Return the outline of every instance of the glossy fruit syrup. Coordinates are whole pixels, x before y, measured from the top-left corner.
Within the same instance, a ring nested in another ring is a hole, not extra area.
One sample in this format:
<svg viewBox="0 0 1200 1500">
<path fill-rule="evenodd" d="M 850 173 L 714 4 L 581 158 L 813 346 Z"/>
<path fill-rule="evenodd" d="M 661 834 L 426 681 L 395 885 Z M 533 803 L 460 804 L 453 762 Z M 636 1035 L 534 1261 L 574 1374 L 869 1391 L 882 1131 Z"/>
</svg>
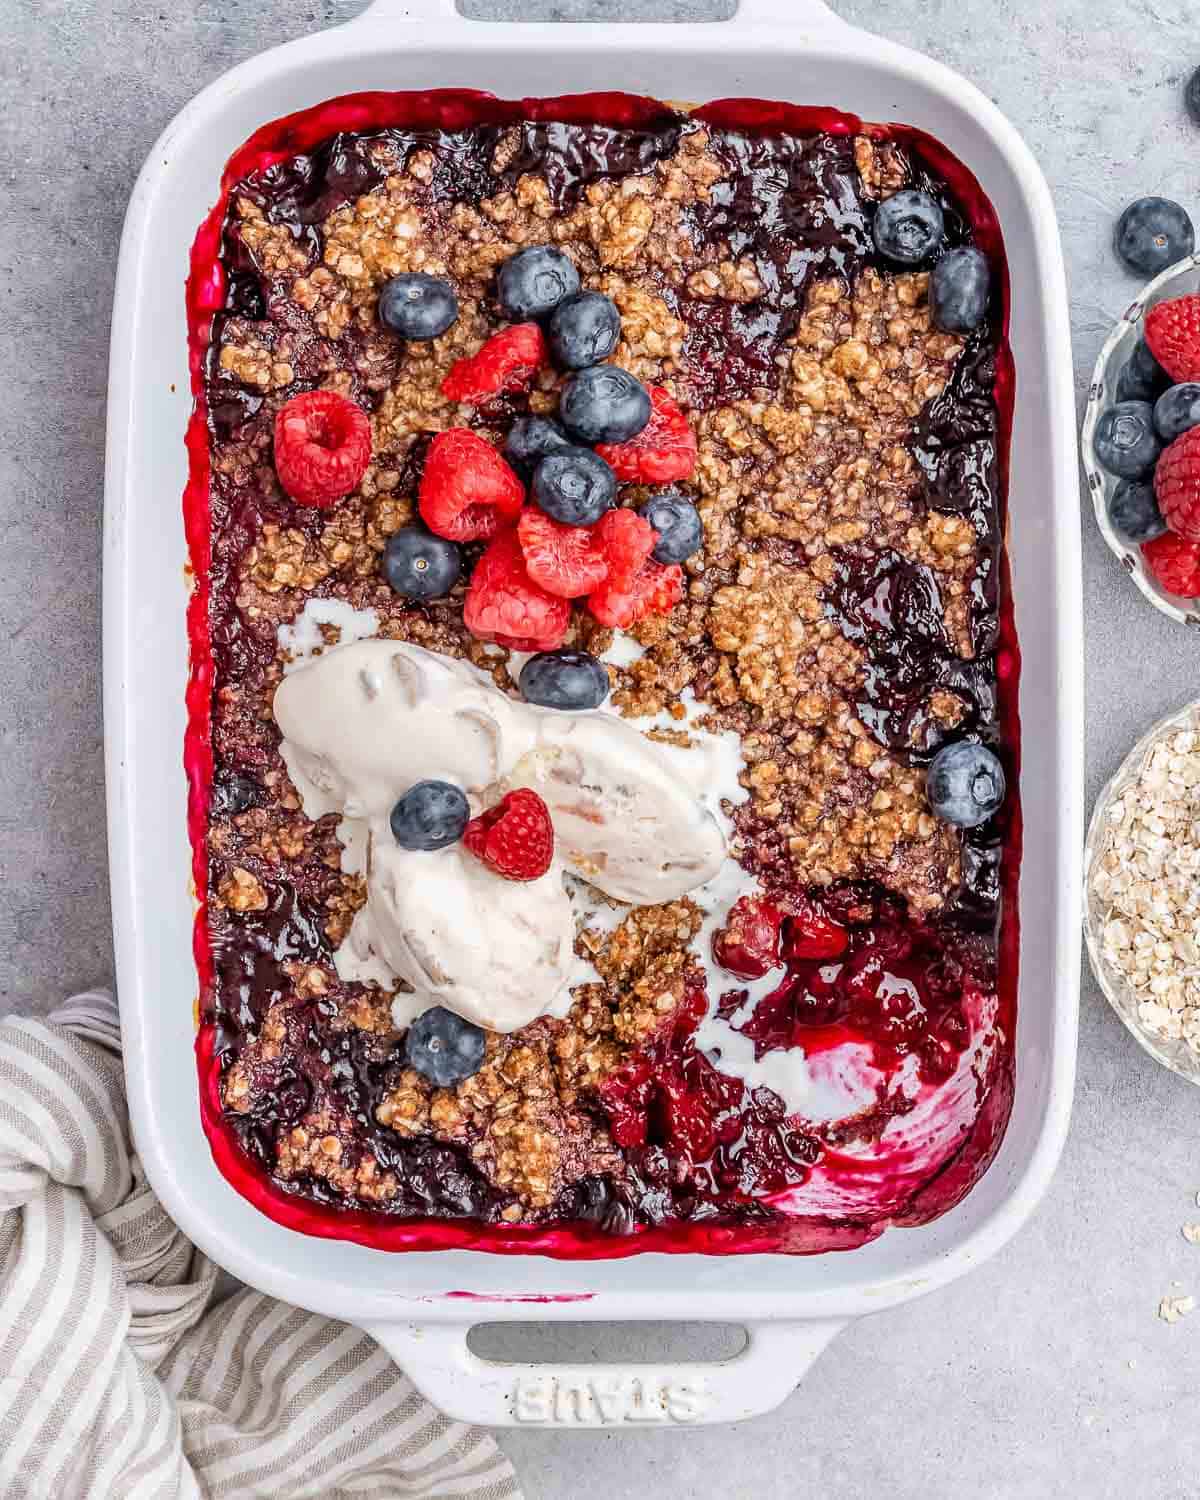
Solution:
<svg viewBox="0 0 1200 1500">
<path fill-rule="evenodd" d="M 728 99 L 697 112 L 732 171 L 687 225 L 694 242 L 719 240 L 754 260 L 767 289 L 753 304 L 692 301 L 683 311 L 686 356 L 712 403 L 736 400 L 771 381 L 777 352 L 796 326 L 810 279 L 876 264 L 867 209 L 855 182 L 854 135 L 899 140 L 945 211 L 949 243 L 975 242 L 988 252 L 1000 280 L 997 323 L 973 339 L 948 388 L 921 413 L 913 446 L 930 506 L 969 515 L 980 537 L 980 562 L 969 606 L 976 657 L 963 662 L 944 637 L 936 575 L 895 553 L 841 554 L 826 608 L 867 659 L 857 714 L 891 752 L 920 765 L 938 748 L 938 727 L 922 716 L 931 692 L 946 687 L 968 706 L 963 731 L 993 745 L 1006 760 L 1012 792 L 1002 817 L 963 837 L 963 881 L 939 924 L 922 924 L 881 888 L 848 885 L 816 897 L 762 873 L 784 912 L 777 986 L 746 1015 L 735 977 L 716 1007 L 763 1055 L 800 1046 L 812 1059 L 852 1041 L 882 1075 L 908 1068 L 909 1093 L 886 1089 L 837 1136 L 798 1127 L 776 1094 L 727 1075 L 693 1040 L 709 1001 L 697 970 L 674 1022 L 605 1082 L 599 1099 L 628 1167 L 625 1183 L 589 1178 L 570 1189 L 550 1226 L 493 1223 L 500 1199 L 462 1153 L 430 1141 L 405 1142 L 373 1122 L 392 1064 L 369 1035 L 332 1033 L 317 1001 L 291 1011 L 292 1053 L 306 1064 L 278 1084 L 271 1119 L 233 1123 L 221 1108 L 222 1061 L 287 991 L 286 961 L 329 959 L 320 919 L 322 889 L 289 888 L 239 926 L 238 942 L 213 941 L 202 895 L 193 941 L 202 994 L 197 1046 L 204 1125 L 221 1172 L 268 1215 L 301 1231 L 389 1248 L 465 1248 L 595 1259 L 651 1251 L 812 1253 L 864 1244 L 892 1224 L 924 1222 L 954 1205 L 982 1174 L 998 1147 L 1011 1104 L 1017 955 L 1016 888 L 1020 851 L 1017 694 L 1019 667 L 1001 533 L 1014 379 L 1006 341 L 1008 286 L 998 222 L 974 178 L 933 139 L 903 127 L 877 128 L 835 111 Z M 227 164 L 219 200 L 196 239 L 187 291 L 195 413 L 187 435 L 191 469 L 184 510 L 194 581 L 188 616 L 192 655 L 185 754 L 196 891 L 207 891 L 206 836 L 210 805 L 228 812 L 253 807 L 259 784 L 213 754 L 212 713 L 215 682 L 266 670 L 275 642 L 245 632 L 232 602 L 232 566 L 266 512 L 225 517 L 214 554 L 209 444 L 252 417 L 262 398 L 245 392 L 208 403 L 213 324 L 231 313 L 262 317 L 267 291 L 225 231 L 230 188 L 249 189 L 316 263 L 322 220 L 381 180 L 368 148 L 382 134 L 432 153 L 435 196 L 479 201 L 532 169 L 545 175 L 555 205 L 568 208 L 594 179 L 643 172 L 674 151 L 686 120 L 658 102 L 614 93 L 512 102 L 464 91 L 348 96 L 263 127 Z M 315 1075 L 327 1079 L 401 1189 L 390 1213 L 353 1210 L 294 1192 L 269 1175 L 274 1133 L 304 1114 Z M 971 1026 L 986 1003 L 1003 1044 L 989 1060 L 969 1122 L 934 1174 L 908 1180 L 903 1160 L 868 1175 L 854 1148 L 918 1109 L 917 1095 L 966 1076 Z M 806 950 L 801 916 L 814 903 L 845 940 L 832 955 Z M 499 174 L 491 166 L 498 138 L 517 126 L 520 145 Z"/>
</svg>

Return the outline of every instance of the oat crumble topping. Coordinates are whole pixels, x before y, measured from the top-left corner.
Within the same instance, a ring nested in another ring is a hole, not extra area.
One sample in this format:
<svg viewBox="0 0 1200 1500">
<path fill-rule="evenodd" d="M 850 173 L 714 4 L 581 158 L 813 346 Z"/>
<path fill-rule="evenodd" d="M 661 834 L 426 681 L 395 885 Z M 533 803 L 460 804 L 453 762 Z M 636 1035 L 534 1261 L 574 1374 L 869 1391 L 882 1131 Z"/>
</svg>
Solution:
<svg viewBox="0 0 1200 1500">
<path fill-rule="evenodd" d="M 740 328 L 769 290 L 769 267 L 707 228 L 732 188 L 731 164 L 710 130 L 692 123 L 645 169 L 597 176 L 565 195 L 550 161 L 512 176 L 528 145 L 520 128 L 495 131 L 490 193 L 450 192 L 437 150 L 372 139 L 360 154 L 376 181 L 296 234 L 261 183 L 246 182 L 232 204 L 230 229 L 268 292 L 260 317 L 235 309 L 219 320 L 210 383 L 216 516 L 214 637 L 230 643 L 214 698 L 214 751 L 250 785 L 248 806 L 215 804 L 209 832 L 212 922 L 221 980 L 251 1018 L 223 1078 L 224 1107 L 235 1120 L 279 1119 L 276 1146 L 252 1145 L 282 1182 L 368 1205 L 410 1204 L 400 1165 L 407 1144 L 453 1147 L 487 1189 L 465 1208 L 512 1222 L 548 1216 L 584 1183 L 629 1177 L 597 1092 L 673 1020 L 703 977 L 694 947 L 707 913 L 692 899 L 629 910 L 609 932 L 584 928 L 576 945 L 596 979 L 577 985 L 565 1019 L 543 1018 L 512 1036 L 490 1035 L 482 1071 L 454 1089 L 438 1089 L 398 1059 L 388 991 L 340 980 L 331 958 L 366 899 L 363 876 L 343 872 L 335 819 L 307 820 L 281 760 L 269 703 L 284 668 L 275 635 L 315 596 L 377 611 L 382 635 L 471 660 L 512 692 L 507 653 L 472 639 L 462 627 L 462 590 L 421 609 L 408 608 L 379 577 L 386 538 L 413 520 L 416 483 L 429 435 L 465 423 L 499 443 L 495 416 L 445 399 L 441 379 L 494 331 L 493 271 L 521 246 L 552 241 L 573 257 L 586 285 L 614 299 L 623 321 L 615 362 L 680 402 L 699 440 L 693 497 L 704 522 L 704 549 L 687 563 L 687 594 L 676 610 L 633 627 L 639 657 L 610 669 L 613 705 L 626 716 L 677 716 L 685 688 L 702 704 L 704 729 L 737 733 L 745 765 L 732 854 L 770 890 L 874 881 L 905 899 L 915 916 L 937 918 L 955 899 L 965 871 L 958 832 L 931 817 L 919 762 L 880 741 L 862 714 L 861 695 L 872 665 L 832 607 L 834 581 L 860 558 L 886 548 L 936 581 L 946 648 L 965 662 L 978 654 L 971 592 L 988 542 L 971 511 L 931 508 L 913 443 L 916 425 L 962 364 L 965 342 L 931 327 L 927 273 L 797 271 L 803 293 L 769 370 L 740 390 L 713 397 L 696 330 Z M 1166 933 L 1162 896 L 1142 887 L 1200 862 L 1159 853 L 1151 841 L 1181 826 L 1165 789 L 1200 786 L 1190 742 L 1163 770 L 1154 819 L 1128 808 L 1120 826 L 1132 852 L 1105 873 L 1114 913 L 1105 941 L 1145 993 L 1156 1022 L 1200 1041 L 1200 989 L 1166 965 L 1198 954 L 1192 936 Z M 373 458 L 358 490 L 331 512 L 296 511 L 280 492 L 270 465 L 270 424 L 288 394 L 318 386 L 348 394 L 371 412 Z M 379 329 L 375 303 L 386 279 L 414 269 L 451 278 L 462 314 L 443 337 L 408 345 Z M 909 183 L 913 165 L 900 146 L 859 136 L 845 149 L 854 192 L 871 203 Z M 975 712 L 967 695 L 939 685 L 923 704 L 930 722 L 954 729 Z M 254 996 L 235 962 L 247 918 L 261 922 Z M 614 633 L 578 614 L 567 642 L 603 654 Z M 544 369 L 528 397 L 528 411 L 554 411 L 563 377 Z M 688 731 L 658 726 L 655 738 L 685 745 Z M 619 503 L 639 505 L 650 492 L 631 484 Z"/>
</svg>

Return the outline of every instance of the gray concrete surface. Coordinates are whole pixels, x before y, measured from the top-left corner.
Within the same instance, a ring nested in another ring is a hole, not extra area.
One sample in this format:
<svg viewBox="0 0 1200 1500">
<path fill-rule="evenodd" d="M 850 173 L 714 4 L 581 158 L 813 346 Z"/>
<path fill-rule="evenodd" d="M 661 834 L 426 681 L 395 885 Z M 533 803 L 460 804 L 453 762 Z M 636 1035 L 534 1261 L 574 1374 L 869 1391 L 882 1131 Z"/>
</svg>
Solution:
<svg viewBox="0 0 1200 1500">
<path fill-rule="evenodd" d="M 1036 1500 L 1059 1493 L 1103 1500 L 1173 1500 L 1198 1493 L 1195 1396 L 1200 1382 L 1200 1315 L 1169 1328 L 1154 1317 L 1159 1296 L 1173 1289 L 1200 1292 L 1200 1251 L 1181 1239 L 1180 1223 L 1200 1216 L 1200 1096 L 1135 1049 L 1088 979 L 1084 987 L 1078 1095 L 1072 1136 L 1053 1190 L 1030 1227 L 988 1267 L 938 1297 L 861 1323 L 836 1342 L 781 1412 L 736 1428 L 636 1435 L 506 1435 L 531 1500 L 709 1497 L 928 1500 Z M 190 95 L 232 63 L 279 40 L 352 16 L 362 0 L 39 0 L 0 0 L 0 308 L 0 844 L 0 1009 L 41 1012 L 67 988 L 110 972 L 103 815 L 98 586 L 106 348 L 114 261 L 124 203 L 138 167 L 158 130 Z M 1034 147 L 1055 191 L 1068 257 L 1079 389 L 1108 328 L 1134 288 L 1109 253 L 1110 222 L 1127 199 L 1161 191 L 1200 211 L 1196 169 L 1200 140 L 1178 104 L 1183 77 L 1200 61 L 1200 14 L 1180 0 L 832 0 L 845 18 L 909 42 L 958 68 L 994 98 Z M 1146 722 L 1199 690 L 1196 640 L 1151 610 L 1127 584 L 1085 516 L 1085 599 L 1088 635 L 1088 795 L 1093 794 Z M 719 18 L 734 8 L 725 0 L 464 0 L 469 15 L 500 19 Z M 592 1331 L 570 1346 L 647 1351 L 667 1335 Z M 714 1334 L 673 1334 L 674 1349 L 710 1349 Z M 565 1349 L 563 1333 L 530 1336 L 543 1353 Z"/>
</svg>

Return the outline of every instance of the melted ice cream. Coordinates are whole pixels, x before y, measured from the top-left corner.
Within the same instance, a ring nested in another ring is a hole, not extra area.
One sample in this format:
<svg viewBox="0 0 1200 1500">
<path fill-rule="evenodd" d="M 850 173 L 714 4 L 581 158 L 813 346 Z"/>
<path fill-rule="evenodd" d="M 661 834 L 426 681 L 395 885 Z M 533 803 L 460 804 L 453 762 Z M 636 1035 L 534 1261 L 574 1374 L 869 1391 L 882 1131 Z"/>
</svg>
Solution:
<svg viewBox="0 0 1200 1500">
<path fill-rule="evenodd" d="M 364 852 L 368 898 L 337 961 L 342 977 L 380 978 L 389 972 L 426 998 L 494 1030 L 516 1030 L 560 1002 L 572 968 L 573 909 L 562 879 L 564 870 L 581 876 L 615 899 L 650 904 L 674 900 L 710 880 L 725 862 L 726 842 L 720 824 L 670 756 L 627 721 L 607 712 L 564 713 L 517 703 L 471 666 L 402 642 L 361 640 L 326 652 L 287 675 L 275 694 L 274 713 L 284 738 L 281 750 L 308 817 L 340 812 L 342 843 Z M 517 786 L 534 787 L 547 803 L 556 833 L 556 865 L 538 882 L 510 882 L 493 874 L 457 845 L 431 854 L 402 850 L 391 835 L 388 820 L 394 803 L 416 780 L 445 779 L 463 787 L 474 814 Z"/>
</svg>

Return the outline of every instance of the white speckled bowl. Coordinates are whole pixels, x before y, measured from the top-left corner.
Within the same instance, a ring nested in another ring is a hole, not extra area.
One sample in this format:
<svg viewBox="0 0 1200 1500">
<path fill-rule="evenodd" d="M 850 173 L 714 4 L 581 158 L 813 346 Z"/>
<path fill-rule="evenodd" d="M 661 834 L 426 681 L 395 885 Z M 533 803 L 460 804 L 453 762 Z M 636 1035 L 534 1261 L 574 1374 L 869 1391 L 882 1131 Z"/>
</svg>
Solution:
<svg viewBox="0 0 1200 1500">
<path fill-rule="evenodd" d="M 1109 810 L 1138 777 L 1151 751 L 1161 740 L 1183 729 L 1200 733 L 1200 699 L 1157 723 L 1137 742 L 1117 772 L 1100 793 L 1092 815 L 1085 848 L 1085 902 L 1084 927 L 1091 966 L 1104 995 L 1142 1048 L 1155 1060 L 1191 1082 L 1200 1086 L 1200 1056 L 1183 1040 L 1166 1040 L 1146 1030 L 1138 1015 L 1138 998 L 1122 974 L 1113 969 L 1103 957 L 1101 937 L 1107 913 L 1103 904 L 1093 895 L 1093 872 L 1102 854 Z"/>
<path fill-rule="evenodd" d="M 1158 302 L 1200 291 L 1200 251 L 1162 272 L 1129 306 L 1106 341 L 1098 359 L 1089 390 L 1082 432 L 1082 459 L 1099 529 L 1113 553 L 1120 559 L 1141 592 L 1160 611 L 1178 622 L 1200 626 L 1200 600 L 1171 595 L 1159 584 L 1145 564 L 1139 546 L 1122 538 L 1111 526 L 1107 512 L 1107 500 L 1120 481 L 1100 465 L 1094 452 L 1095 427 L 1102 412 L 1115 401 L 1116 380 L 1142 334 L 1145 313 Z"/>
</svg>

